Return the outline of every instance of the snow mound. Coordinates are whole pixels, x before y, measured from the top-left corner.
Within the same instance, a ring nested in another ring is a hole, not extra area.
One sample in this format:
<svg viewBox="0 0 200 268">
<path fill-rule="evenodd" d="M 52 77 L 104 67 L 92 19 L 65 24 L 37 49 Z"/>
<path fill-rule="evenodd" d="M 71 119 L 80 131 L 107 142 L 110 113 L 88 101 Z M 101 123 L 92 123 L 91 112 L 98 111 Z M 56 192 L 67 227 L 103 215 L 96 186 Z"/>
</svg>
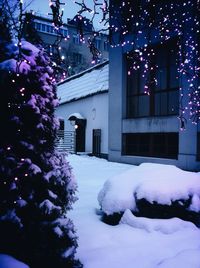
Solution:
<svg viewBox="0 0 200 268">
<path fill-rule="evenodd" d="M 0 70 L 6 70 L 12 72 L 16 72 L 27 74 L 31 69 L 31 65 L 36 65 L 36 58 L 38 57 L 40 50 L 30 43 L 24 40 L 22 40 L 21 45 L 21 52 L 23 60 L 18 61 L 18 57 L 19 51 L 18 47 L 12 43 L 8 44 L 6 48 L 5 54 L 6 54 L 8 59 L 0 63 Z"/>
<path fill-rule="evenodd" d="M 166 219 L 150 219 L 142 217 L 137 217 L 133 215 L 131 211 L 128 208 L 123 215 L 120 221 L 120 224 L 126 224 L 132 227 L 145 230 L 145 231 L 150 232 L 156 231 L 160 232 L 164 234 L 171 234 L 175 232 L 180 231 L 187 228 L 195 230 L 199 230 L 198 229 L 194 224 L 190 222 L 184 221 L 178 218 Z"/>
<path fill-rule="evenodd" d="M 0 267 L 3 268 L 29 268 L 28 266 L 21 262 L 20 262 L 14 258 L 8 255 L 2 254 L 0 254 Z"/>
<path fill-rule="evenodd" d="M 178 267 L 185 268 L 199 268 L 200 266 L 200 261 L 199 254 L 200 248 L 197 249 L 185 250 L 174 256 L 173 258 L 167 259 L 160 263 L 158 266 L 160 268 Z"/>
<path fill-rule="evenodd" d="M 184 171 L 174 166 L 170 165 L 155 164 L 149 163 L 144 163 L 137 167 L 134 167 L 127 171 L 121 174 L 107 180 L 99 193 L 98 198 L 99 203 L 102 209 L 107 215 L 111 215 L 114 213 L 119 213 L 124 212 L 127 208 L 133 211 L 137 211 L 136 200 L 145 199 L 152 204 L 155 202 L 162 205 L 170 205 L 174 201 L 187 200 L 191 197 L 191 203 L 188 209 L 191 211 L 200 212 L 200 174 L 198 173 Z"/>
<path fill-rule="evenodd" d="M 133 168 L 119 175 L 109 179 L 105 182 L 103 187 L 101 191 L 99 192 L 98 199 L 100 205 L 103 211 L 108 215 L 119 212 L 124 211 L 128 208 L 132 210 L 136 209 L 135 208 L 135 200 L 133 196 L 134 189 L 135 185 L 134 185 L 132 176 L 136 169 L 137 168 Z"/>
</svg>

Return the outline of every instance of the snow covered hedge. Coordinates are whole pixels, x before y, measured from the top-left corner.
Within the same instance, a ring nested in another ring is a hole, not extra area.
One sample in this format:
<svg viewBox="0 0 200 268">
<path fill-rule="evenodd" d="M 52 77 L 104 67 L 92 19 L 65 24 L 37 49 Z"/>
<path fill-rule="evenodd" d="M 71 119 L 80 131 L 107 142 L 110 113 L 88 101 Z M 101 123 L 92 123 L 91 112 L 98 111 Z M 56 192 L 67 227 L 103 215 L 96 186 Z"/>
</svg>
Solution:
<svg viewBox="0 0 200 268">
<path fill-rule="evenodd" d="M 74 259 L 77 245 L 77 239 L 73 223 L 66 214 L 76 199 L 75 193 L 77 186 L 74 180 L 71 168 L 64 155 L 57 153 L 54 144 L 58 127 L 58 121 L 53 113 L 58 104 L 55 81 L 49 59 L 43 48 L 37 48 L 26 41 L 22 41 L 20 49 L 11 42 L 0 45 L 0 116 L 2 126 L 0 144 L 0 251 L 13 256 L 26 263 L 32 268 L 53 268 L 57 267 L 62 268 L 83 267 L 78 261 Z"/>
<path fill-rule="evenodd" d="M 167 165 L 144 163 L 137 167 L 132 168 L 126 172 L 110 179 L 106 181 L 98 196 L 99 203 L 105 215 L 109 216 L 123 213 L 127 209 L 129 209 L 137 215 L 153 218 L 164 218 L 179 217 L 183 219 L 194 221 L 196 224 L 199 219 L 200 205 L 200 173 L 196 173 L 184 171 L 172 165 Z"/>
</svg>

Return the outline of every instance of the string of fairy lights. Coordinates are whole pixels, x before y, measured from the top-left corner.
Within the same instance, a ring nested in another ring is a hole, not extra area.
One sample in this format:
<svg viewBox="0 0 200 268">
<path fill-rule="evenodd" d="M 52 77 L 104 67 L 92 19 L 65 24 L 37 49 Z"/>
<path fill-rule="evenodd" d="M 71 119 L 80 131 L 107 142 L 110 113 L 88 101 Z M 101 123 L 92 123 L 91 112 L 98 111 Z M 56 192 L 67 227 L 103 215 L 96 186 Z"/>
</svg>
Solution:
<svg viewBox="0 0 200 268">
<path fill-rule="evenodd" d="M 136 70 L 143 67 L 143 74 L 142 76 L 145 80 L 144 92 L 150 96 L 152 85 L 156 83 L 156 78 L 149 76 L 150 70 L 158 68 L 153 66 L 151 60 L 155 52 L 151 45 L 155 42 L 165 43 L 172 37 L 176 37 L 178 50 L 178 58 L 177 62 L 180 84 L 180 113 L 179 117 L 181 124 L 181 129 L 184 129 L 186 125 L 188 114 L 192 123 L 197 124 L 200 119 L 200 87 L 199 83 L 200 79 L 200 0 L 184 0 L 170 1 L 164 0 L 159 2 L 155 0 L 144 0 L 126 1 L 115 0 L 109 7 L 108 1 L 102 1 L 101 3 L 97 0 L 93 0 L 94 8 L 88 8 L 85 1 L 74 1 L 80 8 L 77 15 L 79 20 L 83 20 L 85 12 L 92 13 L 92 22 L 97 14 L 97 6 L 102 12 L 101 24 L 110 26 L 110 44 L 113 48 L 121 46 L 131 46 L 130 52 L 127 56 L 131 58 L 132 62 L 130 67 L 127 71 L 129 76 Z M 16 75 L 11 75 L 11 83 L 17 83 L 18 91 L 20 97 L 20 101 L 15 103 L 14 100 L 8 103 L 8 108 L 13 110 L 13 115 L 16 110 L 21 108 L 21 104 L 26 96 L 26 91 L 25 87 L 21 86 L 18 80 L 20 75 L 20 67 L 23 62 L 29 64 L 28 60 L 24 58 L 21 52 L 22 40 L 22 28 L 24 16 L 23 9 L 23 0 L 18 0 L 20 9 L 19 20 L 19 29 L 17 32 L 17 41 L 16 45 L 19 49 L 17 61 L 17 70 Z M 60 29 L 63 24 L 63 14 L 64 10 L 60 7 L 64 4 L 58 0 L 51 0 L 50 5 L 52 10 L 53 24 L 58 34 L 56 45 L 60 51 L 59 43 L 63 37 L 67 41 L 67 37 L 62 35 Z M 10 182 L 4 180 L 3 184 L 12 186 L 18 182 L 19 177 L 16 173 Z M 99 55 L 92 40 L 88 38 L 89 48 L 94 55 Z M 83 25 L 80 24 L 78 30 L 81 39 L 84 43 Z M 9 143 L 5 148 L 8 156 L 12 154 L 13 148 Z M 26 159 L 20 157 L 19 164 L 22 168 L 26 163 Z M 108 16 L 110 10 L 110 25 L 108 25 Z M 29 173 L 25 173 L 19 176 L 27 177 Z M 55 83 L 55 77 L 50 77 L 51 81 Z M 17 203 L 18 199 L 14 199 L 13 203 Z M 19 134 L 21 130 L 19 126 L 18 130 Z M 64 71 L 63 77 L 67 76 Z M 94 31 L 94 35 L 98 33 Z M 143 44 L 141 47 L 141 39 Z"/>
<path fill-rule="evenodd" d="M 157 82 L 153 76 L 150 80 L 148 74 L 150 69 L 155 69 L 158 67 L 151 64 L 151 58 L 155 54 L 152 44 L 156 42 L 165 43 L 172 38 L 177 38 L 178 54 L 177 62 L 179 78 L 181 83 L 180 88 L 180 121 L 181 129 L 184 129 L 187 121 L 188 115 L 192 123 L 197 124 L 200 119 L 200 88 L 199 84 L 200 78 L 200 37 L 199 33 L 200 25 L 200 0 L 161 1 L 149 0 L 121 1 L 117 0 L 112 3 L 109 11 L 111 11 L 110 30 L 112 38 L 112 47 L 131 45 L 133 53 L 128 53 L 128 57 L 132 57 L 132 65 L 128 71 L 128 75 L 142 66 L 143 70 L 143 76 L 146 80 L 144 88 L 144 93 L 150 95 L 152 87 L 151 85 Z"/>
<path fill-rule="evenodd" d="M 128 75 L 131 75 L 133 71 L 142 68 L 142 76 L 145 80 L 144 93 L 150 95 L 153 87 L 157 82 L 156 78 L 150 75 L 158 67 L 152 63 L 152 59 L 155 54 L 153 44 L 157 42 L 163 44 L 172 38 L 177 39 L 178 55 L 177 62 L 180 85 L 180 113 L 179 117 L 182 129 L 187 122 L 188 114 L 192 123 L 197 124 L 200 119 L 200 88 L 199 84 L 200 78 L 200 7 L 200 0 L 183 0 L 171 1 L 165 0 L 161 1 L 153 0 L 143 0 L 125 1 L 117 0 L 113 1 L 109 4 L 108 0 L 93 0 L 89 7 L 87 0 L 75 0 L 74 3 L 78 6 L 78 11 L 74 19 L 81 42 L 85 43 L 87 34 L 85 31 L 85 24 L 87 21 L 85 18 L 88 13 L 91 15 L 90 23 L 94 22 L 95 16 L 101 15 L 100 25 L 104 26 L 103 31 L 109 29 L 109 40 L 111 48 L 131 46 L 127 55 L 133 62 L 128 70 Z M 53 25 L 57 34 L 57 38 L 53 46 L 56 47 L 61 60 L 65 60 L 63 54 L 62 56 L 60 43 L 63 38 L 66 42 L 70 36 L 63 36 L 60 30 L 63 24 L 64 3 L 59 0 L 50 0 L 49 3 L 52 13 Z M 96 31 L 93 27 L 92 36 L 87 39 L 88 47 L 92 54 L 92 62 L 96 63 L 100 55 L 100 51 L 95 46 L 94 40 L 101 30 Z M 20 49 L 20 36 L 18 36 L 18 45 Z M 63 79 L 66 77 L 67 73 L 63 71 Z M 24 0 L 17 0 L 22 4 Z"/>
<path fill-rule="evenodd" d="M 108 24 L 108 20 L 109 8 L 108 1 L 106 0 L 101 3 L 97 0 L 93 0 L 92 8 L 88 7 L 88 6 L 85 0 L 75 1 L 74 2 L 78 7 L 79 10 L 72 20 L 71 20 L 76 27 L 80 43 L 87 43 L 88 48 L 92 55 L 91 63 L 94 64 L 98 63 L 100 61 L 101 53 L 97 48 L 95 42 L 97 36 L 103 31 L 107 31 L 107 28 L 99 30 L 95 30 L 93 26 L 95 17 L 99 14 L 99 9 L 102 14 L 102 18 L 99 23 L 105 26 Z M 67 41 L 70 39 L 70 36 L 64 36 L 61 30 L 64 23 L 63 22 L 64 7 L 61 10 L 61 6 L 66 6 L 64 5 L 66 4 L 57 0 L 49 0 L 49 5 L 52 11 L 51 15 L 53 20 L 54 31 L 57 37 L 53 44 L 50 46 L 57 52 L 53 54 L 58 56 L 55 63 L 54 61 L 54 68 L 58 62 L 63 63 L 66 57 L 61 53 L 62 48 L 60 44 L 62 40 Z M 63 71 L 62 78 L 59 80 L 63 81 L 67 76 L 67 72 Z M 86 17 L 88 13 L 92 17 L 88 20 Z"/>
</svg>

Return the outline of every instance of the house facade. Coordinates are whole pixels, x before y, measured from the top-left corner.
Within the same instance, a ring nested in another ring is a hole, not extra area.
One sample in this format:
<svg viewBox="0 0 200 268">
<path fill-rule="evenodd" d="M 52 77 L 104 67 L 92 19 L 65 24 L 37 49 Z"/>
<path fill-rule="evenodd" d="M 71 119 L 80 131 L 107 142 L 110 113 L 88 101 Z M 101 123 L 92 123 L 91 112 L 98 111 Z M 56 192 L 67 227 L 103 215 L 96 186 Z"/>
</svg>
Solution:
<svg viewBox="0 0 200 268">
<path fill-rule="evenodd" d="M 60 53 L 63 59 L 63 66 L 67 71 L 69 76 L 73 75 L 89 68 L 94 65 L 92 62 L 92 54 L 88 46 L 88 38 L 93 38 L 92 26 L 89 22 L 84 30 L 86 33 L 84 42 L 80 40 L 80 36 L 77 32 L 77 26 L 72 20 L 68 20 L 68 22 L 63 24 L 60 30 L 64 38 L 59 43 L 60 49 Z M 52 19 L 48 16 L 34 15 L 34 27 L 40 37 L 42 41 L 44 46 L 52 58 L 52 60 L 57 53 L 56 48 L 57 41 L 57 35 L 52 24 Z M 95 46 L 101 54 L 99 57 L 99 63 L 108 60 L 108 42 L 106 34 L 100 34 L 95 37 L 94 44 Z"/>
<path fill-rule="evenodd" d="M 56 115 L 59 117 L 61 131 L 64 131 L 63 138 L 63 143 L 65 138 L 69 140 L 69 134 L 74 132 L 75 140 L 74 151 L 78 153 L 85 153 L 107 158 L 108 152 L 108 61 L 97 65 L 79 74 L 70 77 L 63 82 L 58 84 L 58 97 L 60 100 L 60 104 L 56 111 Z"/>
<path fill-rule="evenodd" d="M 178 57 L 180 57 L 180 53 L 178 53 L 178 45 L 176 31 L 172 34 L 168 34 L 167 38 L 163 38 L 160 32 L 155 32 L 155 28 L 149 26 L 145 29 L 138 30 L 138 32 L 131 35 L 126 34 L 123 41 L 119 41 L 124 45 L 115 45 L 110 51 L 109 106 L 109 160 L 133 164 L 139 164 L 145 162 L 168 164 L 172 164 L 187 170 L 200 170 L 200 128 L 199 124 L 191 124 L 186 109 L 184 119 L 180 120 L 180 102 L 187 107 L 187 94 L 182 94 L 188 91 L 188 81 L 178 73 Z M 110 18 L 115 22 L 120 16 L 118 11 L 123 9 L 123 5 L 115 1 L 111 1 L 113 11 Z M 150 93 L 145 92 L 145 76 L 151 77 L 155 77 L 156 81 L 150 85 Z M 125 0 L 124 4 L 125 8 L 121 21 L 125 18 L 130 19 L 128 11 L 131 3 Z M 140 60 L 147 50 L 148 61 L 142 65 L 135 63 L 139 54 Z M 121 36 L 117 32 L 114 37 L 116 44 Z M 136 28 L 139 27 L 139 23 L 132 21 L 132 25 Z M 147 10 L 153 14 L 152 6 Z M 157 12 L 163 8 L 158 9 L 158 4 L 153 6 L 157 8 Z M 149 66 L 153 61 L 155 68 Z M 148 8 L 148 6 L 143 8 L 141 12 Z M 134 61 L 135 67 L 131 69 Z M 161 25 L 158 19 L 157 25 Z M 148 1 L 151 5 L 153 1 Z M 156 21 L 151 21 L 152 25 Z M 146 1 L 138 1 L 141 3 Z M 159 3 L 164 7 L 163 3 Z"/>
</svg>

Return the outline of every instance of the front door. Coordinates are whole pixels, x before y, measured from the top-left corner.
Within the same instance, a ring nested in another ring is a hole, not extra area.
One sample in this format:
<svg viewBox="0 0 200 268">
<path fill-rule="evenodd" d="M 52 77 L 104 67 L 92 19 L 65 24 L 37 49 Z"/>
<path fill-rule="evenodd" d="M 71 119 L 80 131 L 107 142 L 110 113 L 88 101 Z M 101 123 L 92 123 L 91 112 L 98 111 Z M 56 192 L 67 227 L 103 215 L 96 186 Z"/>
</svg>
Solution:
<svg viewBox="0 0 200 268">
<path fill-rule="evenodd" d="M 84 119 L 77 119 L 76 122 L 76 152 L 85 152 L 85 136 L 86 124 L 86 120 Z"/>
</svg>

